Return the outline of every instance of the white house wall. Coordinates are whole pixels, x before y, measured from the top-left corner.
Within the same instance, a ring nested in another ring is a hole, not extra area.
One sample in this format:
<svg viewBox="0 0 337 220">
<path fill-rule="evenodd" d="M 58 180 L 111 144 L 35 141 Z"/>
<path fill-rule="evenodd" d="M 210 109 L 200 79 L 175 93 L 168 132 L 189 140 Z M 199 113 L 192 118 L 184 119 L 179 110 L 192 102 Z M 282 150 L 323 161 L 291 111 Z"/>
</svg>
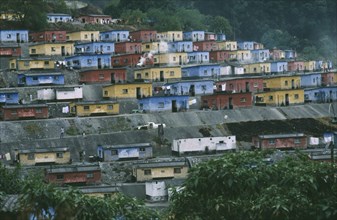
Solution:
<svg viewBox="0 0 337 220">
<path fill-rule="evenodd" d="M 82 87 L 75 87 L 73 91 L 56 91 L 56 99 L 59 100 L 78 99 L 82 99 L 83 97 L 83 91 Z"/>
<path fill-rule="evenodd" d="M 37 91 L 37 99 L 40 100 L 54 100 L 55 98 L 55 93 L 54 89 L 48 88 L 50 89 L 41 89 Z"/>
</svg>

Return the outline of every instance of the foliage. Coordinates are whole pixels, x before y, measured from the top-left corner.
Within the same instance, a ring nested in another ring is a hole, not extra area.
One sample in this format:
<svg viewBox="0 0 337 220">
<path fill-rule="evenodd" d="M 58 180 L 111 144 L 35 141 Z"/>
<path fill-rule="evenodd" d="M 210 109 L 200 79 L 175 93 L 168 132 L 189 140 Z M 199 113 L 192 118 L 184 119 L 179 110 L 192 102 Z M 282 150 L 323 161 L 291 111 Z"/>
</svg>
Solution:
<svg viewBox="0 0 337 220">
<path fill-rule="evenodd" d="M 336 219 L 337 215 L 337 190 L 335 174 L 337 170 L 335 166 L 332 167 L 330 163 L 320 163 L 311 161 L 303 155 L 299 154 L 291 156 L 287 156 L 279 161 L 272 164 L 266 163 L 264 159 L 266 156 L 266 152 L 244 152 L 233 154 L 226 154 L 221 158 L 212 160 L 202 164 L 192 169 L 187 180 L 184 184 L 182 190 L 174 192 L 170 209 L 170 215 L 178 219 L 286 219 Z"/>
<path fill-rule="evenodd" d="M 6 194 L 15 194 L 20 192 L 21 186 L 22 181 L 20 177 L 20 167 L 18 166 L 13 169 L 10 169 L 3 166 L 0 162 L 0 192 L 2 192 Z"/>
<path fill-rule="evenodd" d="M 232 34 L 232 28 L 229 22 L 225 17 L 220 16 L 216 16 L 214 17 L 209 17 L 209 30 L 215 33 L 224 33 L 228 35 L 226 36 L 231 36 Z"/>
</svg>

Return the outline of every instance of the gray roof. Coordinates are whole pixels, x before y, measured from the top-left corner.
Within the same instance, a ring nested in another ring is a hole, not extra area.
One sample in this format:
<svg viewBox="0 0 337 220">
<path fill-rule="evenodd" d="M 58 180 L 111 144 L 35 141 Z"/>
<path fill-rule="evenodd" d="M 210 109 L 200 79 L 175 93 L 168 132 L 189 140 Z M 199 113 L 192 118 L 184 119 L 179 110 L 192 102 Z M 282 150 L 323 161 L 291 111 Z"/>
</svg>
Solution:
<svg viewBox="0 0 337 220">
<path fill-rule="evenodd" d="M 127 148 L 142 147 L 151 147 L 151 144 L 149 143 L 135 143 L 133 144 L 128 144 L 112 145 L 104 145 L 102 146 L 104 150 L 105 149 L 112 149 Z"/>
<path fill-rule="evenodd" d="M 39 153 L 56 152 L 69 152 L 69 148 L 67 147 L 59 147 L 57 148 L 42 148 L 28 149 L 18 150 L 18 153 L 23 153 L 21 154 L 28 153 Z"/>
<path fill-rule="evenodd" d="M 263 135 L 259 135 L 258 137 L 262 139 L 278 138 L 283 138 L 298 137 L 306 137 L 306 135 L 302 133 L 292 133 L 288 134 L 279 134 Z"/>
<path fill-rule="evenodd" d="M 17 194 L 13 195 L 5 195 L 2 201 L 0 199 L 0 212 L 14 212 L 18 211 L 19 207 L 19 203 L 18 198 L 19 200 L 19 195 L 15 195 Z"/>
<path fill-rule="evenodd" d="M 50 75 L 54 76 L 58 76 L 65 75 L 59 72 L 50 72 L 44 71 L 42 72 L 25 72 L 24 75 L 27 76 L 46 76 L 44 75 L 52 76 Z"/>
<path fill-rule="evenodd" d="M 49 174 L 54 173 L 64 173 L 79 172 L 96 171 L 101 171 L 100 166 L 96 165 L 86 165 L 82 166 L 78 165 L 74 166 L 75 165 L 71 165 L 67 166 L 53 166 L 50 168 L 46 168 L 46 172 Z"/>
<path fill-rule="evenodd" d="M 134 164 L 133 168 L 149 168 L 166 167 L 175 167 L 188 166 L 188 164 L 184 161 L 159 161 L 161 162 L 156 162 L 142 163 Z"/>
<path fill-rule="evenodd" d="M 37 107 L 48 107 L 48 105 L 46 104 L 20 104 L 18 105 L 6 105 L 2 106 L 2 108 L 7 109 L 13 109 L 22 108 Z"/>
<path fill-rule="evenodd" d="M 107 101 L 109 100 L 105 101 L 104 100 L 102 101 L 85 101 L 75 102 L 76 105 L 83 105 L 98 104 L 114 104 L 119 102 L 113 101 Z"/>
<path fill-rule="evenodd" d="M 83 193 L 85 194 L 94 193 L 112 193 L 119 192 L 120 190 L 118 186 L 104 185 L 100 185 L 96 186 L 88 186 L 78 187 L 77 189 Z"/>
</svg>

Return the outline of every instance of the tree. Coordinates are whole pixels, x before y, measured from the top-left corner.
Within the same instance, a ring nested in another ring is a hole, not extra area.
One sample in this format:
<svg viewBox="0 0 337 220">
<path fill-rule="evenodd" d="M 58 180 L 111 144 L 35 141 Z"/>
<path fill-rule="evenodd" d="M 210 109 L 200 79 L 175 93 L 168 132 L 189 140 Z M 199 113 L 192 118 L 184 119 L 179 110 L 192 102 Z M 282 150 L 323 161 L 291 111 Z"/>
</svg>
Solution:
<svg viewBox="0 0 337 220">
<path fill-rule="evenodd" d="M 21 187 L 22 182 L 20 176 L 20 172 L 21 168 L 18 166 L 13 169 L 12 167 L 11 169 L 4 167 L 0 162 L 0 192 L 2 192 L 5 194 L 15 194 L 20 193 Z"/>
<path fill-rule="evenodd" d="M 335 173 L 337 169 L 329 163 L 320 163 L 309 160 L 306 156 L 299 154 L 286 156 L 282 159 L 271 164 L 266 162 L 266 152 L 243 152 L 234 154 L 226 154 L 221 158 L 212 160 L 202 164 L 192 169 L 181 190 L 173 193 L 170 215 L 177 219 L 286 219 L 337 219 L 337 190 Z"/>
<path fill-rule="evenodd" d="M 212 31 L 216 33 L 223 33 L 229 36 L 233 35 L 232 34 L 232 28 L 229 22 L 225 17 L 220 16 L 216 16 L 214 17 L 210 17 L 209 20 L 209 31 Z"/>
</svg>

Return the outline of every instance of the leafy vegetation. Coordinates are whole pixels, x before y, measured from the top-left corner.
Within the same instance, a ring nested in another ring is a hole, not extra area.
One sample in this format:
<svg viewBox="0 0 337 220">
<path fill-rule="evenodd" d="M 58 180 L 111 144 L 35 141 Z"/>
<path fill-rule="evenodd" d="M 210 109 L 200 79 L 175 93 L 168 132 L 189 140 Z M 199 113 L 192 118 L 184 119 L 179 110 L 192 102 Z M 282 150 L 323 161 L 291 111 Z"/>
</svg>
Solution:
<svg viewBox="0 0 337 220">
<path fill-rule="evenodd" d="M 336 219 L 337 215 L 337 189 L 335 173 L 337 169 L 329 163 L 322 163 L 311 161 L 305 156 L 300 154 L 286 157 L 272 164 L 265 161 L 267 152 L 243 152 L 234 154 L 226 154 L 221 158 L 211 160 L 192 169 L 187 180 L 183 185 L 182 189 L 174 192 L 172 199 L 171 214 L 175 219 L 281 219 Z"/>
</svg>

